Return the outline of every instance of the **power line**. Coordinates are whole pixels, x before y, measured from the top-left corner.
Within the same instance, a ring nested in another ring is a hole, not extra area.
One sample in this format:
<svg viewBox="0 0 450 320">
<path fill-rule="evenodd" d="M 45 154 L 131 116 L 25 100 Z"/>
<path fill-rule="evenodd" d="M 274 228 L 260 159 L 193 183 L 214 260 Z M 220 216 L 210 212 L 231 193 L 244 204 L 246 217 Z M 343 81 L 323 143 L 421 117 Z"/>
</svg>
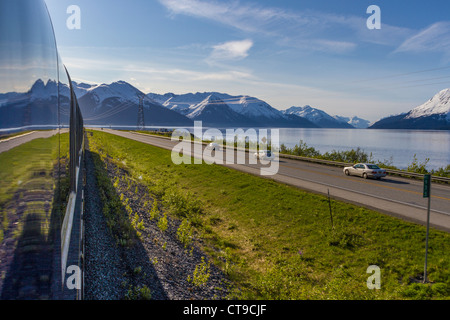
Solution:
<svg viewBox="0 0 450 320">
<path fill-rule="evenodd" d="M 407 88 L 418 87 L 432 85 L 442 84 L 446 84 L 450 85 L 450 81 L 446 81 L 444 82 L 427 83 L 422 84 L 407 86 L 393 87 L 389 87 L 393 89 Z"/>
<path fill-rule="evenodd" d="M 397 74 L 390 75 L 386 76 L 368 79 L 358 80 L 352 81 L 349 83 L 355 83 L 366 82 L 370 81 L 387 79 L 392 78 L 400 77 L 414 74 L 430 72 L 439 70 L 450 69 L 450 66 L 445 66 L 447 67 L 442 67 L 429 69 L 416 71 L 412 72 Z"/>
<path fill-rule="evenodd" d="M 89 118 L 85 118 L 85 120 L 97 120 L 102 118 L 109 117 L 116 114 L 121 112 L 133 106 L 134 104 L 129 101 L 125 101 L 127 102 L 122 102 L 122 103 L 116 106 L 112 109 L 106 111 L 102 113 Z"/>
</svg>

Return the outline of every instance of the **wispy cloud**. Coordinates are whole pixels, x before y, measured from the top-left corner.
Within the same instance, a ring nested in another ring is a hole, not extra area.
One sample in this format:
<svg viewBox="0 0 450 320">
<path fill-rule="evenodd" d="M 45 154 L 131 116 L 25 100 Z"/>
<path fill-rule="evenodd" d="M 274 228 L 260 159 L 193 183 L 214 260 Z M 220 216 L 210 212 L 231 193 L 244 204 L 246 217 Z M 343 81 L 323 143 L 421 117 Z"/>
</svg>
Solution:
<svg viewBox="0 0 450 320">
<path fill-rule="evenodd" d="M 71 70 L 76 70 L 80 73 L 88 71 L 95 73 L 99 73 L 110 72 L 116 75 L 119 73 L 125 78 L 135 78 L 144 76 L 153 79 L 168 81 L 174 81 L 187 82 L 209 80 L 220 80 L 239 81 L 247 79 L 255 79 L 254 75 L 249 72 L 241 70 L 202 71 L 192 69 L 160 66 L 155 67 L 147 62 L 138 62 L 138 64 L 131 64 L 124 60 L 115 60 L 103 61 L 91 58 L 73 57 L 67 56 L 65 65 Z"/>
<path fill-rule="evenodd" d="M 285 46 L 300 47 L 310 50 L 316 50 L 323 51 L 327 48 L 332 50 L 336 48 L 339 40 L 324 39 L 312 42 L 308 40 L 316 38 L 318 34 L 325 34 L 327 29 L 333 28 L 332 24 L 346 24 L 349 22 L 342 18 L 332 15 L 327 15 L 315 12 L 290 12 L 283 9 L 270 7 L 264 7 L 258 4 L 248 3 L 244 4 L 238 1 L 220 1 L 186 0 L 159 0 L 173 15 L 182 14 L 214 21 L 235 29 L 248 33 L 272 37 L 277 42 Z M 338 52 L 343 53 L 342 46 L 346 46 L 346 51 L 350 48 L 348 41 L 342 41 L 342 45 Z M 250 41 L 239 43 L 230 43 L 230 45 L 248 45 Z M 222 47 L 220 47 L 216 50 L 223 54 Z M 317 44 L 317 47 L 312 45 Z"/>
<path fill-rule="evenodd" d="M 247 57 L 249 51 L 253 45 L 253 41 L 249 39 L 238 41 L 231 41 L 219 44 L 213 46 L 213 50 L 209 58 L 211 60 L 239 60 L 243 59 Z"/>
<path fill-rule="evenodd" d="M 448 57 L 450 57 L 450 21 L 444 21 L 435 23 L 420 31 L 406 40 L 394 51 L 395 53 L 402 52 L 412 52 L 416 53 L 431 52 L 443 53 Z"/>
<path fill-rule="evenodd" d="M 213 1 L 191 0 L 158 0 L 173 14 L 183 14 L 213 20 L 230 26 L 239 29 L 246 31 L 262 31 L 261 26 L 270 24 L 279 19 L 287 19 L 290 15 L 283 10 L 274 8 L 265 8 L 251 4 L 242 4 L 237 1 L 230 2 L 228 1 Z"/>
<path fill-rule="evenodd" d="M 380 45 L 396 46 L 413 34 L 411 29 L 393 26 L 383 23 L 382 29 L 371 33 L 366 26 L 366 17 L 362 16 L 342 15 L 310 10 L 296 11 L 289 11 L 285 9 L 270 7 L 265 7 L 257 3 L 243 3 L 237 0 L 233 1 L 176 0 L 159 0 L 159 2 L 167 8 L 172 15 L 182 14 L 214 21 L 239 30 L 249 33 L 272 37 L 279 45 L 304 49 L 311 53 L 315 51 L 344 54 L 356 49 L 360 42 L 367 42 Z"/>
</svg>

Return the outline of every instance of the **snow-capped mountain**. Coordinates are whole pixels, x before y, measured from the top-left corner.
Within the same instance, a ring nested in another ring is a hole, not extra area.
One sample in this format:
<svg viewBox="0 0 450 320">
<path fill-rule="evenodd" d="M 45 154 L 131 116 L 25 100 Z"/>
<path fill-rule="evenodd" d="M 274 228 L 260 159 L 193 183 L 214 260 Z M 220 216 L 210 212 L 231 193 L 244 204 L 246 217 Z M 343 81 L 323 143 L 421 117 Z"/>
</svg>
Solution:
<svg viewBox="0 0 450 320">
<path fill-rule="evenodd" d="M 105 100 L 108 99 L 115 98 L 121 101 L 128 101 L 138 103 L 140 96 L 144 96 L 144 93 L 128 83 L 124 81 L 119 81 L 109 84 L 91 85 L 83 83 L 79 85 L 75 82 L 73 82 L 74 90 L 79 100 L 84 96 L 89 94 L 98 106 L 102 105 Z"/>
<path fill-rule="evenodd" d="M 139 97 L 145 96 L 145 94 L 130 84 L 124 81 L 118 81 L 110 84 L 91 85 L 82 83 L 81 85 L 73 81 L 73 85 L 85 123 L 93 125 L 115 125 L 132 126 L 137 124 L 139 100 Z M 192 121 L 179 113 L 169 110 L 150 98 L 146 97 L 143 102 L 143 106 L 145 125 L 165 125 L 169 126 L 188 125 L 192 125 Z"/>
<path fill-rule="evenodd" d="M 38 79 L 33 85 L 30 90 L 29 92 L 31 100 L 47 99 L 52 96 L 57 97 L 58 95 L 58 89 L 56 81 L 50 80 L 48 80 L 46 84 L 42 79 Z"/>
<path fill-rule="evenodd" d="M 370 128 L 379 129 L 423 129 L 446 130 L 450 130 L 450 88 L 442 90 L 424 103 L 414 108 L 409 112 L 384 118 L 373 124 Z"/>
<path fill-rule="evenodd" d="M 211 92 L 181 94 L 167 93 L 163 95 L 151 93 L 146 94 L 125 81 L 118 81 L 108 84 L 102 84 L 72 83 L 86 125 L 94 125 L 135 126 L 137 122 L 140 97 L 144 97 L 144 119 L 146 125 L 169 126 L 192 126 L 194 120 L 202 120 L 204 126 L 227 127 L 242 127 L 317 128 L 321 127 L 344 128 L 354 128 L 348 123 L 351 119 L 341 121 L 318 109 L 308 107 L 293 107 L 283 111 L 277 110 L 264 101 L 257 98 L 245 95 L 233 96 L 225 93 Z M 13 125 L 19 126 L 33 124 L 57 123 L 59 118 L 61 123 L 68 123 L 70 90 L 67 85 L 50 80 L 37 80 L 27 92 L 21 93 L 0 93 L 0 122 L 4 125 Z M 53 106 L 59 102 L 61 106 L 59 116 Z M 25 104 L 30 100 L 34 102 L 32 106 Z M 58 100 L 58 90 L 60 95 Z M 22 108 L 20 113 L 18 108 Z"/>
<path fill-rule="evenodd" d="M 98 85 L 83 83 L 78 83 L 74 81 L 72 81 L 73 87 L 74 92 L 77 97 L 77 98 L 81 98 L 84 95 L 98 86 Z"/>
<path fill-rule="evenodd" d="M 370 125 L 370 121 L 368 120 L 363 119 L 356 116 L 348 117 L 339 116 L 335 115 L 336 116 L 333 116 L 336 120 L 347 123 L 354 127 L 355 128 L 361 129 L 365 129 L 369 127 Z"/>
<path fill-rule="evenodd" d="M 411 110 L 406 117 L 408 119 L 424 117 L 435 115 L 440 115 L 446 118 L 447 121 L 450 121 L 450 88 L 442 90 L 425 103 Z"/>
<path fill-rule="evenodd" d="M 161 95 L 150 93 L 147 96 L 163 105 L 167 108 L 178 112 L 190 118 L 195 120 L 199 119 L 199 115 L 206 110 L 205 105 L 209 106 L 210 104 L 214 105 L 216 112 L 222 111 L 227 113 L 228 117 L 221 118 L 219 112 L 215 116 L 214 123 L 226 124 L 231 127 L 236 126 L 269 126 L 292 127 L 318 127 L 306 119 L 293 115 L 286 115 L 271 106 L 267 103 L 259 99 L 245 95 L 233 96 L 225 93 L 213 92 L 200 92 L 177 95 L 172 93 Z M 210 115 L 209 120 L 213 121 L 213 114 Z M 219 106 L 224 109 L 220 111 Z M 235 116 L 239 114 L 239 119 Z"/>
<path fill-rule="evenodd" d="M 60 114 L 54 106 L 58 104 L 58 87 L 57 82 L 53 80 L 48 80 L 45 82 L 41 79 L 37 79 L 27 92 L 11 92 L 0 95 L 0 129 L 13 128 L 29 126 L 35 126 L 56 127 L 59 123 L 65 123 L 69 119 L 65 114 L 68 98 L 62 97 L 59 101 L 61 105 Z M 60 91 L 63 93 L 69 90 L 61 85 Z"/>
<path fill-rule="evenodd" d="M 248 118 L 232 110 L 221 98 L 214 94 L 211 94 L 199 103 L 192 106 L 188 108 L 188 112 L 187 117 L 193 120 L 201 120 L 205 125 L 210 126 L 226 126 L 232 124 L 235 126 L 248 126 L 256 123 L 249 118 Z"/>
<path fill-rule="evenodd" d="M 346 121 L 333 117 L 324 111 L 307 105 L 303 107 L 299 107 L 293 106 L 283 111 L 284 114 L 291 114 L 299 116 L 305 118 L 314 123 L 320 127 L 325 128 L 355 128 Z"/>
</svg>

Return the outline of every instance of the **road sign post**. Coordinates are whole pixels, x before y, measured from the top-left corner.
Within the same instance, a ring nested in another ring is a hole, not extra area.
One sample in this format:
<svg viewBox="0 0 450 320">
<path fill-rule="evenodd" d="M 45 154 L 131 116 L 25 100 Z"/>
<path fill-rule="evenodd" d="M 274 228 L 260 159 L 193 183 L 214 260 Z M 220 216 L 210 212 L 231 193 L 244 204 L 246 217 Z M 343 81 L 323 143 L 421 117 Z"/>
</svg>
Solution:
<svg viewBox="0 0 450 320">
<path fill-rule="evenodd" d="M 428 198 L 427 217 L 426 238 L 425 259 L 424 273 L 424 277 L 423 282 L 426 283 L 427 281 L 427 265 L 428 245 L 429 232 L 430 216 L 431 192 L 431 176 L 427 173 L 424 177 L 423 198 Z"/>
</svg>

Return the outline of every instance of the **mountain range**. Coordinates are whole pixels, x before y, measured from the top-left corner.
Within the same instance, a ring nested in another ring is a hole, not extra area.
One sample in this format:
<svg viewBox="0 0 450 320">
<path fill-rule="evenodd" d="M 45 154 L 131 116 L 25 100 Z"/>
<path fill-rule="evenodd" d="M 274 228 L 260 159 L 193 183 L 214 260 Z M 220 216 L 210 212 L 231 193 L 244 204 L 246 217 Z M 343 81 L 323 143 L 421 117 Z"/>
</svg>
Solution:
<svg viewBox="0 0 450 320">
<path fill-rule="evenodd" d="M 9 128 L 15 128 L 31 126 L 45 127 L 49 126 L 54 128 L 58 123 L 59 118 L 62 123 L 68 123 L 69 117 L 67 106 L 69 102 L 68 95 L 62 96 L 59 102 L 61 106 L 60 115 L 57 109 L 53 107 L 58 103 L 58 89 L 56 81 L 49 81 L 45 83 L 39 78 L 32 86 L 29 91 L 24 93 L 12 92 L 0 94 L 0 128 L 4 129 Z M 68 88 L 66 88 L 68 93 Z"/>
<path fill-rule="evenodd" d="M 202 120 L 208 126 L 224 126 L 263 127 L 292 127 L 315 128 L 320 127 L 305 118 L 294 115 L 286 115 L 271 106 L 265 102 L 256 98 L 244 95 L 238 96 L 234 96 L 224 93 L 212 92 L 179 94 L 168 93 L 163 95 L 151 93 L 146 96 L 151 99 L 158 102 L 167 108 L 175 111 L 193 120 Z"/>
<path fill-rule="evenodd" d="M 416 129 L 431 130 L 429 129 L 438 130 L 450 130 L 450 88 L 442 90 L 424 103 L 414 108 L 408 112 L 383 118 L 369 127 L 371 129 Z"/>
<path fill-rule="evenodd" d="M 307 105 L 303 107 L 293 106 L 287 109 L 282 111 L 285 114 L 292 114 L 306 118 L 320 127 L 327 128 L 368 128 L 370 121 L 359 118 L 355 116 L 352 117 L 332 116 L 322 110 Z"/>
<path fill-rule="evenodd" d="M 123 81 L 119 81 L 109 84 L 91 85 L 83 83 L 79 84 L 73 82 L 74 91 L 77 96 L 79 104 L 84 120 L 87 125 L 137 126 L 137 121 L 140 97 L 145 97 L 144 93 L 128 83 Z M 193 122 L 177 112 L 167 109 L 151 99 L 147 98 L 143 100 L 143 110 L 145 125 L 150 126 L 191 126 Z"/>
<path fill-rule="evenodd" d="M 369 121 L 356 117 L 349 118 L 338 116 L 331 116 L 321 110 L 309 106 L 301 107 L 292 107 L 288 109 L 280 111 L 272 107 L 267 103 L 257 98 L 244 95 L 234 96 L 228 94 L 215 92 L 208 92 L 198 93 L 192 93 L 177 95 L 172 93 L 168 93 L 163 95 L 150 93 L 148 97 L 158 102 L 169 109 L 176 111 L 194 120 L 206 120 L 207 123 L 232 123 L 240 124 L 242 123 L 253 126 L 307 127 L 326 128 L 367 128 L 369 125 Z M 228 114 L 222 116 L 219 112 L 220 107 L 224 109 L 233 111 L 234 118 Z M 218 117 L 213 117 L 215 113 Z"/>
<path fill-rule="evenodd" d="M 179 94 L 169 93 L 164 94 L 144 93 L 125 81 L 118 81 L 110 84 L 90 84 L 73 82 L 73 87 L 79 103 L 85 123 L 89 125 L 136 126 L 140 99 L 143 99 L 143 111 L 146 126 L 192 126 L 194 121 L 201 120 L 205 127 L 251 127 L 322 128 L 369 128 L 369 121 L 356 117 L 331 116 L 324 111 L 307 105 L 302 107 L 293 106 L 285 110 L 276 109 L 260 99 L 245 95 L 233 96 L 225 93 L 211 92 Z M 24 93 L 0 93 L 0 128 L 8 128 L 30 125 L 43 125 L 57 123 L 58 116 L 66 124 L 68 117 L 69 88 L 64 84 L 57 85 L 55 81 L 49 80 L 45 82 L 39 78 L 33 85 L 29 91 Z M 450 89 L 444 89 L 428 101 L 406 113 L 384 118 L 371 125 L 370 128 L 436 129 L 450 129 Z M 56 103 L 58 88 L 60 93 L 60 103 L 62 107 L 59 115 L 49 107 Z"/>
</svg>

